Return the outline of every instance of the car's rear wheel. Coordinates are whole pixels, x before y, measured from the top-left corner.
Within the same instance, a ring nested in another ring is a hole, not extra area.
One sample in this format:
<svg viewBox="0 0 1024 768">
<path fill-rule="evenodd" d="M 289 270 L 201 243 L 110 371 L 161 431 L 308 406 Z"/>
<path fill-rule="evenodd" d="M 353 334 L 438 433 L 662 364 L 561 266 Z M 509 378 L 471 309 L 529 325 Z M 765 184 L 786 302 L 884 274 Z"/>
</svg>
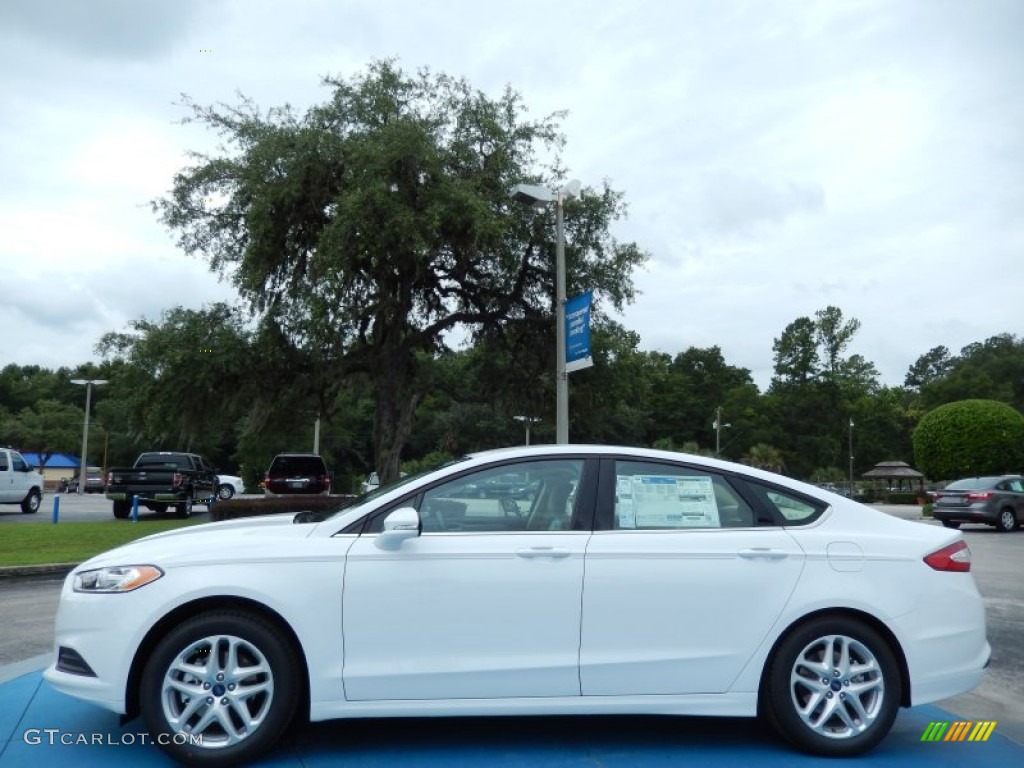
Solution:
<svg viewBox="0 0 1024 768">
<path fill-rule="evenodd" d="M 944 520 L 943 519 L 942 523 L 944 527 L 954 529 L 959 529 L 961 525 L 960 521 Z"/>
<path fill-rule="evenodd" d="M 185 520 L 191 516 L 193 503 L 191 499 L 189 499 L 184 502 L 176 504 L 176 516 Z"/>
<path fill-rule="evenodd" d="M 827 756 L 850 756 L 860 754 L 874 747 L 889 731 L 895 719 L 901 698 L 901 680 L 896 657 L 886 641 L 874 630 L 859 620 L 841 617 L 811 620 L 789 633 L 779 645 L 770 661 L 764 694 L 771 721 L 786 739 L 804 751 Z"/>
<path fill-rule="evenodd" d="M 153 503 L 150 507 L 154 512 L 161 515 L 166 513 L 168 508 L 168 504 L 164 503 Z"/>
<path fill-rule="evenodd" d="M 140 707 L 152 737 L 174 760 L 191 765 L 237 765 L 265 755 L 292 720 L 298 708 L 301 669 L 294 649 L 278 628 L 258 617 L 245 612 L 217 611 L 199 615 L 172 629 L 157 645 L 145 664 L 140 687 Z"/>
<path fill-rule="evenodd" d="M 996 528 L 1001 532 L 1011 532 L 1015 530 L 1017 526 L 1017 519 L 1015 513 L 1012 509 L 1007 507 L 1000 510 Z"/>
<path fill-rule="evenodd" d="M 21 503 L 21 509 L 24 514 L 33 514 L 39 511 L 41 503 L 41 493 L 36 489 L 32 489 Z"/>
<path fill-rule="evenodd" d="M 225 484 L 218 486 L 217 497 L 222 500 L 228 500 L 232 498 L 234 494 L 234 490 L 232 486 Z"/>
<path fill-rule="evenodd" d="M 125 500 L 115 500 L 113 503 L 113 514 L 116 519 L 125 519 L 129 516 L 131 509 L 130 503 Z"/>
</svg>

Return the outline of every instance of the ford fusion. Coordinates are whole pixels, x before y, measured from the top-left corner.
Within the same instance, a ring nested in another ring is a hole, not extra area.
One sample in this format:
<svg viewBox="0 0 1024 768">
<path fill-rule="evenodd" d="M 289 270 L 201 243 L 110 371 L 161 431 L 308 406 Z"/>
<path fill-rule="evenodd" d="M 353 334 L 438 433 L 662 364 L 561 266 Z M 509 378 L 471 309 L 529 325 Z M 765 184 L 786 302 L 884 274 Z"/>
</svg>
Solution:
<svg viewBox="0 0 1024 768">
<path fill-rule="evenodd" d="M 142 716 L 155 742 L 176 760 L 196 765 L 233 765 L 267 754 L 293 719 L 472 715 L 657 714 L 766 717 L 797 749 L 841 757 L 865 752 L 886 736 L 899 709 L 962 694 L 979 684 L 989 659 L 983 605 L 970 572 L 971 555 L 959 531 L 894 518 L 814 486 L 725 461 L 654 450 L 571 445 L 520 448 L 480 453 L 374 491 L 326 518 L 303 513 L 208 524 L 150 536 L 91 559 L 67 576 L 57 616 L 55 660 L 44 676 L 55 688 L 130 718 Z"/>
</svg>

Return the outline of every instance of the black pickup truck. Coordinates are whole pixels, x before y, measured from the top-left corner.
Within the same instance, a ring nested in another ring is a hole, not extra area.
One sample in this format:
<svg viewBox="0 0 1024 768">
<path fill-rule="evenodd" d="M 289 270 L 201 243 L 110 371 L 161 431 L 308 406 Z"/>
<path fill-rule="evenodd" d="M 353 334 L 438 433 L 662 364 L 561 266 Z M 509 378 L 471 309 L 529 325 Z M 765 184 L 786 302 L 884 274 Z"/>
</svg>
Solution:
<svg viewBox="0 0 1024 768">
<path fill-rule="evenodd" d="M 140 505 L 162 514 L 173 504 L 178 517 L 187 518 L 191 513 L 193 504 L 209 504 L 214 496 L 216 485 L 215 469 L 196 454 L 173 452 L 149 452 L 140 454 L 133 467 L 116 467 L 109 470 L 107 480 L 106 497 L 113 501 L 113 513 L 116 518 L 123 519 L 128 517 L 132 509 L 133 497 L 137 497 Z"/>
</svg>

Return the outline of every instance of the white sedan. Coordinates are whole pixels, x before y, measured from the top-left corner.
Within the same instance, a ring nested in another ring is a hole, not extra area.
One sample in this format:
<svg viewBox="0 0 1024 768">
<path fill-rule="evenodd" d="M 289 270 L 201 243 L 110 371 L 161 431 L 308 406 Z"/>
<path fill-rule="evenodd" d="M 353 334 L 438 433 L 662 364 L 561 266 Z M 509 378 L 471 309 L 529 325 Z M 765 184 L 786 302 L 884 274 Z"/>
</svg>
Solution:
<svg viewBox="0 0 1024 768">
<path fill-rule="evenodd" d="M 218 475 L 216 483 L 216 494 L 218 499 L 222 500 L 226 500 L 230 499 L 234 496 L 244 493 L 244 483 L 241 477 L 226 475 Z"/>
<path fill-rule="evenodd" d="M 309 513 L 215 523 L 153 535 L 94 558 L 75 569 L 65 581 L 56 623 L 56 658 L 44 676 L 57 689 L 130 717 L 142 714 L 154 741 L 181 763 L 229 766 L 265 754 L 297 714 L 312 719 L 467 715 L 648 714 L 766 716 L 789 741 L 803 750 L 826 755 L 858 755 L 881 741 L 899 709 L 967 692 L 980 682 L 989 659 L 983 604 L 971 575 L 969 550 L 959 532 L 895 518 L 813 486 L 729 462 L 656 450 L 573 445 L 528 447 L 481 453 L 385 487 L 326 518 Z M 480 498 L 477 489 L 513 473 L 528 494 Z"/>
</svg>

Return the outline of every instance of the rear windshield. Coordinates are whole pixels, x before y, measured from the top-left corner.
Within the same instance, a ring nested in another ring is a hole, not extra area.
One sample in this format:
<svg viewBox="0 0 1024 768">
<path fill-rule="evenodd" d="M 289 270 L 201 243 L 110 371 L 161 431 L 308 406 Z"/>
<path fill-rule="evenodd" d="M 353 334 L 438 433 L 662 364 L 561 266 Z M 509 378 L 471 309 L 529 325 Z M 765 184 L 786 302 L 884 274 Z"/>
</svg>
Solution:
<svg viewBox="0 0 1024 768">
<path fill-rule="evenodd" d="M 191 469 L 191 462 L 187 456 L 182 456 L 151 454 L 144 454 L 140 456 L 135 465 L 137 467 L 149 466 L 168 465 L 178 468 L 182 468 Z"/>
<path fill-rule="evenodd" d="M 274 459 L 268 474 L 281 475 L 321 475 L 326 474 L 325 466 L 322 458 L 315 456 L 279 456 Z"/>
<path fill-rule="evenodd" d="M 953 482 L 946 486 L 946 490 L 974 490 L 992 488 L 995 484 L 995 479 L 991 478 L 968 478 Z"/>
</svg>

